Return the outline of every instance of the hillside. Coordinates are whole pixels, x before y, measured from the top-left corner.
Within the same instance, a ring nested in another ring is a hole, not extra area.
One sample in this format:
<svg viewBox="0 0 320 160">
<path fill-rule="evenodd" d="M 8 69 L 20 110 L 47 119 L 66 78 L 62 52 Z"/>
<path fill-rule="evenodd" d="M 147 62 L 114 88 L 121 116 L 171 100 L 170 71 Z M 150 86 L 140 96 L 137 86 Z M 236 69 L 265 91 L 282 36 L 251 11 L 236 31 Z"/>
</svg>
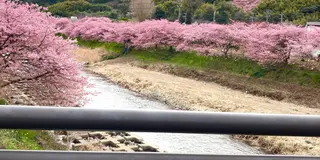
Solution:
<svg viewBox="0 0 320 160">
<path fill-rule="evenodd" d="M 320 1 L 318 0 L 293 0 L 295 1 L 289 0 L 262 0 L 261 2 L 253 11 L 256 15 L 256 19 L 260 21 L 265 20 L 266 18 L 266 10 L 270 10 L 269 22 L 277 23 L 281 22 L 281 15 L 282 13 L 283 21 L 293 22 L 295 24 L 301 25 L 305 25 L 307 21 L 319 21 L 320 19 Z"/>
<path fill-rule="evenodd" d="M 305 25 L 309 21 L 320 21 L 320 4 L 319 0 L 293 0 L 295 1 L 289 0 L 233 0 L 233 3 L 237 6 L 243 9 L 248 12 L 252 12 L 251 15 L 254 14 L 256 20 L 261 21 L 266 21 L 266 13 L 268 9 L 270 11 L 269 22 L 277 23 L 281 22 L 281 14 L 283 19 L 283 21 L 292 22 L 299 25 Z"/>
<path fill-rule="evenodd" d="M 39 5 L 48 7 L 49 11 L 50 12 L 54 15 L 60 17 L 65 17 L 76 16 L 80 17 L 89 16 L 99 16 L 108 17 L 112 19 L 116 19 L 124 17 L 128 10 L 129 5 L 120 0 L 21 0 L 19 1 L 30 3 L 34 3 L 39 4 Z"/>
<path fill-rule="evenodd" d="M 23 2 L 34 3 L 44 6 L 46 6 L 60 2 L 64 1 L 62 0 L 19 0 Z"/>
<path fill-rule="evenodd" d="M 155 4 L 154 9 L 150 8 L 150 10 L 154 10 L 153 15 L 150 16 L 155 19 L 167 19 L 171 21 L 177 20 L 180 16 L 180 22 L 189 24 L 195 22 L 207 22 L 214 21 L 221 24 L 226 24 L 231 23 L 234 21 L 240 21 L 249 22 L 253 20 L 256 21 L 268 21 L 273 23 L 288 22 L 303 26 L 307 21 L 319 21 L 320 17 L 320 7 L 319 0 L 297 0 L 293 1 L 289 0 L 232 0 L 232 4 L 230 0 L 182 0 L 181 4 L 175 0 L 154 0 Z M 129 10 L 129 1 L 121 0 L 21 0 L 25 2 L 38 3 L 39 5 L 48 6 L 50 12 L 57 16 L 65 17 L 69 17 L 73 15 L 82 17 L 83 16 L 101 16 L 108 17 L 112 19 L 130 19 Z M 146 3 L 152 0 L 144 0 L 138 3 Z M 181 10 L 179 10 L 179 6 L 181 6 Z"/>
<path fill-rule="evenodd" d="M 54 4 L 61 2 L 68 1 L 82 1 L 80 0 L 19 0 L 23 2 L 34 3 L 44 6 L 46 6 Z M 89 2 L 92 3 L 107 3 L 113 1 L 119 1 L 117 0 L 84 0 Z"/>
</svg>

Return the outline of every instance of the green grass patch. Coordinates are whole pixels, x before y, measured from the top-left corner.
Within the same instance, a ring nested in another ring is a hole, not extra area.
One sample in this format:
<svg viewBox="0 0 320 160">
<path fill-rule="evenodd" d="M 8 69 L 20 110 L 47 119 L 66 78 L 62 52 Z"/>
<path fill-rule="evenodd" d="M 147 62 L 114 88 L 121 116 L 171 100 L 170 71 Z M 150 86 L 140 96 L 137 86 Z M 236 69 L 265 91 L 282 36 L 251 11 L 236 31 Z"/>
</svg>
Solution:
<svg viewBox="0 0 320 160">
<path fill-rule="evenodd" d="M 19 150 L 66 150 L 66 147 L 57 143 L 53 137 L 46 131 L 21 130 L 17 130 L 5 129 L 4 130 L 0 130 L 0 149 Z M 0 105 L 8 105 L 8 102 L 4 99 L 0 98 Z"/>
<path fill-rule="evenodd" d="M 124 50 L 124 46 L 121 44 L 115 42 L 105 43 L 107 42 L 102 42 L 95 40 L 82 40 L 81 38 L 77 38 L 77 43 L 80 47 L 81 46 L 93 49 L 96 48 L 103 48 L 108 51 L 112 53 L 120 53 Z"/>
<path fill-rule="evenodd" d="M 203 70 L 213 70 L 257 78 L 269 79 L 270 80 L 292 84 L 295 84 L 303 86 L 320 88 L 320 71 L 313 71 L 301 68 L 301 67 L 293 65 L 271 66 L 264 66 L 252 61 L 246 59 L 236 58 L 232 58 L 220 56 L 216 56 L 210 57 L 197 55 L 197 52 L 177 52 L 171 48 L 164 49 L 152 49 L 144 50 L 132 49 L 128 55 L 140 61 L 147 63 L 165 63 L 177 65 L 182 66 L 187 68 Z M 120 53 L 124 50 L 124 46 L 122 44 L 114 43 L 108 43 L 96 41 L 84 41 L 80 39 L 77 43 L 81 46 L 92 48 L 102 47 L 114 54 L 115 56 L 110 55 L 103 60 L 113 59 L 119 57 Z"/>
<path fill-rule="evenodd" d="M 115 42 L 105 43 L 107 42 L 102 42 L 95 40 L 83 40 L 80 38 L 77 39 L 77 43 L 79 46 L 86 47 L 91 49 L 100 48 L 104 48 L 107 52 L 108 50 L 108 54 L 103 56 L 102 59 L 103 60 L 109 60 L 114 59 L 120 57 L 124 49 L 124 45 Z"/>
<path fill-rule="evenodd" d="M 231 58 L 220 56 L 209 57 L 197 55 L 195 52 L 172 52 L 167 49 L 159 49 L 155 50 L 133 50 L 128 54 L 137 59 L 146 63 L 165 63 L 172 64 L 194 69 L 205 70 L 214 70 L 247 76 L 266 79 L 293 84 L 310 87 L 315 87 L 320 88 L 320 72 L 303 69 L 299 67 L 294 65 L 276 66 L 264 66 L 252 61 L 246 59 L 236 58 Z"/>
<path fill-rule="evenodd" d="M 59 37 L 62 37 L 64 39 L 68 39 L 68 36 L 64 35 L 66 34 L 59 33 L 54 34 Z"/>
<path fill-rule="evenodd" d="M 0 130 L 0 146 L 2 149 L 17 150 L 66 150 L 66 147 L 57 143 L 53 137 L 46 131 L 42 131 L 22 130 Z"/>
<path fill-rule="evenodd" d="M 254 76 L 258 77 L 262 77 L 265 71 L 264 67 L 252 61 L 249 61 L 245 59 L 236 59 L 219 56 L 210 57 L 197 55 L 197 53 L 193 52 L 170 52 L 166 49 L 160 49 L 156 50 L 135 50 L 130 53 L 130 55 L 141 61 L 148 63 L 162 62 L 167 63 L 178 65 L 194 69 L 206 70 L 210 70 L 212 69 L 225 72 L 237 73 L 238 74 Z"/>
<path fill-rule="evenodd" d="M 36 139 L 37 135 L 38 137 L 38 132 L 34 131 L 22 130 L 0 130 L 0 140 L 1 138 L 0 144 L 3 148 L 8 149 L 17 149 L 36 150 L 42 150 L 43 148 L 37 144 Z"/>
</svg>

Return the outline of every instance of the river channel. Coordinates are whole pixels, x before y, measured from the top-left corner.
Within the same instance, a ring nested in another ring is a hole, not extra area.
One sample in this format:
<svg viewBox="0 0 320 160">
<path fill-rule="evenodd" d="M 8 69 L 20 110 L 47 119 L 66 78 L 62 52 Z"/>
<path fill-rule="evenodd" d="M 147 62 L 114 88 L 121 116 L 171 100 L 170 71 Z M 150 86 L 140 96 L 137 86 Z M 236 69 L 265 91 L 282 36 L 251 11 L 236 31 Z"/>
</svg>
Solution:
<svg viewBox="0 0 320 160">
<path fill-rule="evenodd" d="M 178 153 L 201 154 L 227 154 L 232 155 L 257 154 L 261 154 L 261 152 L 241 142 L 234 140 L 228 135 L 215 135 L 187 134 L 182 134 L 160 133 L 133 133 L 141 137 L 142 137 L 147 144 L 152 144 L 160 148 L 160 150 L 170 153 Z M 96 108 L 131 109 L 147 109 L 166 110 L 170 110 L 169 106 L 160 102 L 146 98 L 138 94 L 128 90 L 120 87 L 112 83 L 106 81 L 102 78 L 91 74 L 85 74 L 88 78 L 90 83 L 95 85 L 89 90 L 97 93 L 89 97 L 91 101 L 84 107 Z"/>
</svg>

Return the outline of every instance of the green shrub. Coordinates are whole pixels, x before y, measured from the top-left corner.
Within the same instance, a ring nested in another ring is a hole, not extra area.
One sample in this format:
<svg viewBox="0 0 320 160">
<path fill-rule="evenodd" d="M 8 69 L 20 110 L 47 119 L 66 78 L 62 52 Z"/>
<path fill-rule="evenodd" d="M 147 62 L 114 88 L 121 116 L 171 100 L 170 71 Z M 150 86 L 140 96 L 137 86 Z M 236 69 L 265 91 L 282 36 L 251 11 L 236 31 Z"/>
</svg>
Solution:
<svg viewBox="0 0 320 160">
<path fill-rule="evenodd" d="M 75 1 L 65 1 L 54 4 L 49 6 L 48 8 L 49 12 L 56 16 L 67 17 L 81 15 L 88 15 L 97 16 L 96 13 L 98 14 L 102 14 L 103 12 L 103 15 L 108 14 L 112 14 L 111 10 L 113 9 L 109 6 L 105 4 L 92 4 L 85 0 L 77 0 Z"/>
<path fill-rule="evenodd" d="M 0 98 L 0 105 L 8 105 L 8 104 L 7 100 L 6 100 L 2 98 Z"/>
<path fill-rule="evenodd" d="M 129 21 L 129 18 L 125 17 L 123 17 L 118 19 L 121 21 Z"/>
</svg>

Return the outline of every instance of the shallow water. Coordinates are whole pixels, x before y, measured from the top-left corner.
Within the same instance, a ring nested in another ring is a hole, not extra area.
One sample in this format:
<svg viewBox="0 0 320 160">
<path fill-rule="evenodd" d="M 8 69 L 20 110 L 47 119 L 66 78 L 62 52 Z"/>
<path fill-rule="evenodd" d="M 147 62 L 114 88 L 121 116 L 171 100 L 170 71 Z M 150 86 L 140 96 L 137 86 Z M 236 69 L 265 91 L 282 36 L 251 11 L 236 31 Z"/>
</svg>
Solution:
<svg viewBox="0 0 320 160">
<path fill-rule="evenodd" d="M 142 137 L 147 144 L 153 144 L 158 147 L 163 151 L 171 153 L 190 153 L 188 154 L 196 153 L 203 154 L 207 153 L 214 154 L 235 154 L 239 155 L 246 154 L 260 154 L 262 153 L 253 148 L 241 142 L 236 141 L 230 138 L 230 136 L 224 135 L 211 135 L 189 134 L 182 134 L 160 133 L 133 133 L 141 137 Z M 97 108 L 106 108 L 129 109 L 146 109 L 169 110 L 170 108 L 166 105 L 162 103 L 145 98 L 135 93 L 108 82 L 101 78 L 90 74 L 85 74 L 88 76 L 90 83 L 94 84 L 93 88 L 87 89 L 98 93 L 89 97 L 92 101 L 84 107 Z"/>
</svg>

